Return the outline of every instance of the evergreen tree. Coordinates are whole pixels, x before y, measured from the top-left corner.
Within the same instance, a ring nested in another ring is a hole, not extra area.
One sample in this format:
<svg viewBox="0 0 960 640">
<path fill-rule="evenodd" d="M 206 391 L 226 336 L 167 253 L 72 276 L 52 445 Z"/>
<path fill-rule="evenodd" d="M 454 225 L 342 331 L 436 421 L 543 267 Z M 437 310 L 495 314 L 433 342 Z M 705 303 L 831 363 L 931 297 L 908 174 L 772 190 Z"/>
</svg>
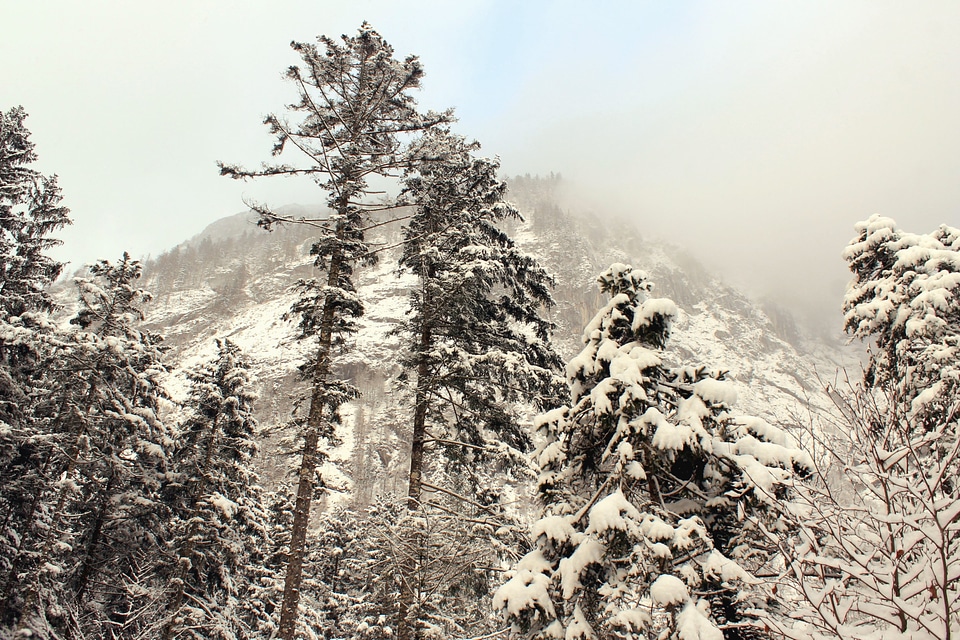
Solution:
<svg viewBox="0 0 960 640">
<path fill-rule="evenodd" d="M 476 637 L 496 631 L 498 621 L 491 615 L 489 586 L 494 572 L 490 562 L 499 538 L 505 534 L 494 520 L 469 519 L 437 509 L 408 510 L 405 498 L 379 499 L 361 512 L 342 508 L 321 517 L 317 528 L 318 542 L 308 570 L 314 589 L 303 594 L 317 618 L 317 637 L 386 640 L 397 636 L 398 607 L 401 593 L 408 591 L 415 596 L 409 608 L 410 618 L 417 623 L 417 635 L 424 638 Z M 417 570 L 410 575 L 405 560 L 412 555 Z M 410 579 L 413 585 L 406 590 L 403 584 Z"/>
<path fill-rule="evenodd" d="M 355 263 L 371 255 L 364 238 L 364 223 L 370 211 L 382 207 L 370 204 L 363 199 L 370 194 L 369 179 L 401 169 L 406 162 L 401 144 L 401 135 L 421 131 L 450 118 L 449 114 L 419 114 L 410 92 L 419 87 L 423 71 L 418 59 L 412 55 L 401 62 L 393 57 L 393 48 L 366 22 L 355 36 L 342 36 L 342 44 L 325 36 L 319 37 L 319 45 L 293 42 L 291 46 L 301 57 L 304 67 L 290 66 L 286 75 L 295 85 L 301 99 L 290 108 L 302 120 L 294 125 L 272 114 L 265 121 L 276 138 L 274 156 L 290 145 L 306 159 L 306 166 L 274 165 L 252 172 L 236 166 L 221 165 L 221 174 L 236 178 L 285 175 L 311 175 L 328 193 L 329 217 L 323 221 L 298 220 L 318 227 L 319 238 L 311 250 L 324 277 L 299 283 L 303 295 L 291 312 L 301 318 L 301 334 L 317 338 L 316 355 L 301 368 L 311 387 L 306 417 L 302 421 L 302 454 L 281 617 L 280 638 L 291 640 L 295 632 L 306 537 L 313 494 L 317 485 L 316 468 L 322 454 L 319 444 L 333 436 L 340 406 L 357 394 L 351 385 L 337 377 L 332 368 L 335 338 L 353 329 L 353 320 L 363 312 L 352 281 Z M 263 226 L 291 220 L 259 206 Z"/>
<path fill-rule="evenodd" d="M 55 479 L 49 463 L 56 450 L 49 436 L 49 424 L 35 414 L 36 403 L 48 392 L 45 366 L 57 333 L 46 315 L 55 307 L 46 289 L 59 275 L 64 266 L 47 255 L 48 250 L 61 243 L 50 235 L 69 223 L 68 210 L 60 205 L 61 197 L 55 176 L 44 176 L 30 166 L 36 159 L 35 147 L 24 124 L 26 113 L 21 106 L 0 113 L 0 626 L 12 625 L 19 615 L 17 585 L 32 538 L 33 529 L 47 517 L 41 497 Z"/>
<path fill-rule="evenodd" d="M 599 277 L 600 289 L 612 298 L 583 331 L 584 350 L 566 365 L 571 404 L 544 414 L 537 421 L 546 440 L 536 455 L 541 468 L 539 490 L 545 505 L 542 518 L 532 527 L 535 549 L 520 560 L 508 582 L 498 592 L 494 602 L 513 621 L 515 630 L 537 637 L 608 637 L 733 638 L 749 620 L 742 608 L 763 605 L 742 588 L 754 581 L 745 569 L 765 561 L 768 547 L 761 532 L 779 529 L 775 504 L 783 497 L 794 470 L 812 466 L 809 456 L 796 448 L 788 435 L 757 418 L 734 417 L 729 411 L 737 395 L 721 373 L 710 373 L 701 367 L 669 366 L 665 349 L 671 322 L 679 312 L 671 300 L 648 297 L 652 286 L 644 272 L 616 263 Z"/>
<path fill-rule="evenodd" d="M 408 351 L 402 365 L 415 376 L 415 400 L 409 494 L 412 510 L 419 504 L 424 473 L 424 441 L 443 452 L 441 458 L 456 468 L 456 475 L 468 476 L 467 486 L 472 495 L 485 486 L 479 477 L 468 478 L 480 464 L 495 458 L 517 460 L 530 444 L 529 435 L 520 423 L 518 403 L 532 403 L 538 411 L 556 407 L 561 396 L 560 359 L 548 342 L 552 326 L 543 316 L 543 309 L 553 304 L 549 291 L 553 281 L 534 258 L 521 252 L 500 226 L 503 222 L 521 219 L 517 210 L 503 199 L 507 185 L 496 177 L 499 162 L 471 155 L 480 146 L 443 131 L 434 131 L 418 142 L 416 167 L 405 180 L 403 197 L 417 208 L 405 228 L 400 267 L 418 276 L 418 284 L 411 294 L 410 318 L 401 329 L 409 338 Z"/>
<path fill-rule="evenodd" d="M 548 342 L 552 325 L 541 316 L 543 308 L 553 303 L 548 290 L 553 281 L 531 256 L 523 254 L 499 225 L 520 218 L 518 211 L 503 200 L 506 184 L 497 178 L 498 162 L 473 156 L 479 145 L 436 129 L 419 140 L 413 153 L 417 161 L 405 179 L 402 200 L 416 207 L 405 230 L 400 267 L 418 276 L 418 284 L 411 294 L 410 318 L 400 330 L 408 337 L 408 351 L 402 363 L 413 379 L 414 405 L 407 507 L 414 513 L 423 508 L 442 508 L 448 512 L 433 517 L 443 520 L 458 511 L 470 519 L 490 516 L 499 487 L 519 465 L 531 442 L 519 415 L 531 403 L 538 411 L 556 406 L 562 381 L 557 374 L 561 363 Z M 422 582 L 423 566 L 439 562 L 424 532 L 417 532 L 416 519 L 411 519 L 406 531 L 398 638 L 418 636 L 430 613 L 419 593 L 430 592 L 435 586 Z M 446 543 L 473 548 L 469 524 L 465 523 Z M 427 505 L 421 505 L 424 488 L 434 496 Z M 484 564 L 465 560 L 463 568 Z M 496 558 L 490 553 L 485 564 L 496 564 Z M 432 466 L 427 461 L 428 451 L 433 451 Z"/>
<path fill-rule="evenodd" d="M 171 440 L 157 413 L 165 394 L 159 381 L 164 371 L 159 336 L 138 328 L 149 295 L 135 285 L 141 274 L 140 264 L 125 254 L 118 264 L 101 261 L 90 268 L 90 277 L 77 278 L 81 307 L 71 322 L 79 329 L 64 336 L 50 365 L 50 392 L 36 410 L 47 422 L 57 456 L 50 460 L 51 475 L 59 479 L 42 497 L 48 520 L 34 523 L 28 555 L 30 569 L 20 572 L 12 601 L 22 613 L 19 628 L 43 635 L 84 633 L 102 637 L 118 637 L 144 622 L 133 615 L 149 597 L 144 591 L 144 572 L 160 549 L 165 510 L 159 494 Z"/>
<path fill-rule="evenodd" d="M 318 524 L 316 549 L 321 550 L 311 558 L 310 572 L 314 589 L 307 596 L 313 603 L 314 612 L 317 617 L 315 631 L 322 638 L 352 638 L 367 640 L 386 640 L 395 636 L 394 620 L 396 609 L 396 567 L 390 545 L 398 539 L 385 540 L 378 525 L 387 530 L 400 513 L 397 504 L 384 504 L 378 502 L 362 512 L 339 508 L 322 516 Z"/>
<path fill-rule="evenodd" d="M 265 516 L 263 521 L 265 534 L 260 544 L 248 549 L 247 569 L 248 577 L 243 596 L 238 602 L 241 618 L 246 621 L 253 637 L 275 638 L 278 634 L 284 583 L 284 575 L 294 514 L 295 503 L 290 494 L 290 486 L 282 486 L 273 491 L 263 492 L 262 502 Z M 298 634 L 306 632 L 308 639 L 313 628 L 319 628 L 316 612 L 305 608 L 305 619 L 300 622 Z M 302 593 L 307 593 L 311 589 L 308 575 L 301 588 Z M 309 546 L 304 565 L 309 566 L 310 552 L 313 546 Z M 315 549 L 316 553 L 324 553 L 324 549 Z"/>
<path fill-rule="evenodd" d="M 21 106 L 0 114 L 0 428 L 0 480 L 6 525 L 11 526 L 15 517 L 11 512 L 29 502 L 38 485 L 29 483 L 43 482 L 36 475 L 45 455 L 33 435 L 30 414 L 34 385 L 39 384 L 37 364 L 41 357 L 43 336 L 50 331 L 42 315 L 54 306 L 45 288 L 59 276 L 63 266 L 46 255 L 46 251 L 61 243 L 49 235 L 69 223 L 68 209 L 58 206 L 61 198 L 55 177 L 46 177 L 28 166 L 37 159 L 24 122 L 26 114 Z M 12 530 L 3 530 L 2 537 L 19 535 Z M 10 559 L 7 552 L 1 558 Z"/>
<path fill-rule="evenodd" d="M 55 176 L 44 176 L 28 166 L 36 160 L 35 146 L 29 139 L 30 133 L 23 124 L 27 114 L 22 107 L 16 107 L 5 113 L 0 112 L 0 318 L 20 317 L 25 313 L 51 310 L 54 305 L 45 288 L 60 275 L 63 265 L 49 257 L 46 252 L 62 242 L 49 236 L 69 223 L 69 210 L 59 205 L 62 198 Z"/>
<path fill-rule="evenodd" d="M 256 423 L 252 414 L 254 397 L 250 389 L 249 368 L 238 347 L 228 340 L 217 340 L 217 357 L 188 373 L 192 391 L 187 404 L 191 412 L 181 428 L 165 492 L 165 502 L 172 511 L 170 548 L 173 564 L 168 572 L 169 584 L 160 638 L 233 638 L 258 637 L 257 624 L 251 625 L 243 619 L 241 602 L 248 594 L 248 583 L 257 575 L 249 560 L 269 543 L 264 499 L 253 464 Z"/>
<path fill-rule="evenodd" d="M 854 275 L 843 304 L 846 331 L 857 338 L 874 341 L 864 378 L 867 386 L 883 389 L 897 388 L 902 401 L 917 404 L 912 408 L 920 414 L 930 416 L 931 426 L 939 424 L 948 413 L 960 391 L 960 295 L 960 230 L 944 225 L 931 234 L 911 234 L 898 229 L 894 220 L 876 215 L 857 225 L 857 235 L 846 248 L 844 257 Z"/>
</svg>

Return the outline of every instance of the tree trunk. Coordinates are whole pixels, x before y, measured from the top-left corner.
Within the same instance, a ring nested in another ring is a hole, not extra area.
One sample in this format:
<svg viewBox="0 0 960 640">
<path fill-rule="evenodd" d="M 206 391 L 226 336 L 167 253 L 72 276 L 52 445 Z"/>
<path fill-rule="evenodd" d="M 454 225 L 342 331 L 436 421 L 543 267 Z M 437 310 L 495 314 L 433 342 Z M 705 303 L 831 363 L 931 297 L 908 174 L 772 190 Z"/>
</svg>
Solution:
<svg viewBox="0 0 960 640">
<path fill-rule="evenodd" d="M 292 640 L 295 634 L 302 577 L 303 562 L 305 554 L 305 543 L 314 488 L 314 479 L 319 436 L 318 429 L 308 427 L 304 440 L 304 447 L 299 474 L 299 479 L 285 580 L 282 601 L 279 632 L 281 640 Z"/>
<path fill-rule="evenodd" d="M 426 434 L 426 417 L 429 399 L 430 371 L 428 353 L 432 345 L 432 335 L 429 323 L 423 322 L 418 347 L 417 384 L 412 438 L 407 507 L 409 512 L 415 512 L 420 509 L 424 466 L 424 442 Z M 398 612 L 398 640 L 410 640 L 417 635 L 416 621 L 407 620 L 414 604 L 416 596 L 415 590 L 417 566 L 416 557 L 412 550 L 421 549 L 422 541 L 418 532 L 412 531 L 409 548 L 411 552 L 401 561 L 401 591 Z M 423 314 L 429 313 L 429 296 L 425 290 L 423 304 Z"/>
<path fill-rule="evenodd" d="M 318 347 L 312 381 L 312 391 L 300 468 L 287 568 L 282 599 L 279 633 L 280 640 L 293 640 L 296 629 L 305 546 L 315 482 L 319 438 L 322 431 L 325 389 L 329 373 L 329 362 L 333 331 L 335 305 L 330 295 L 324 299 L 318 342 Z M 338 246 L 331 255 L 327 283 L 331 287 L 338 286 L 343 260 L 342 249 Z M 346 235 L 346 222 L 341 222 L 337 229 L 337 240 L 343 240 Z M 346 204 L 340 207 L 345 220 Z"/>
<path fill-rule="evenodd" d="M 419 509 L 422 489 L 424 442 L 426 433 L 425 425 L 428 401 L 429 369 L 426 353 L 431 345 L 432 339 L 429 327 L 425 327 L 421 335 L 419 360 L 417 370 L 417 385 L 411 449 L 411 458 L 409 475 L 408 498 L 408 511 L 415 511 Z"/>
<path fill-rule="evenodd" d="M 103 528 L 108 515 L 107 511 L 113 496 L 117 474 L 116 470 L 112 468 L 110 477 L 104 490 L 104 496 L 96 517 L 84 557 L 77 580 L 75 598 L 77 603 L 81 603 L 93 572 L 94 566 L 94 555 L 101 542 Z"/>
</svg>

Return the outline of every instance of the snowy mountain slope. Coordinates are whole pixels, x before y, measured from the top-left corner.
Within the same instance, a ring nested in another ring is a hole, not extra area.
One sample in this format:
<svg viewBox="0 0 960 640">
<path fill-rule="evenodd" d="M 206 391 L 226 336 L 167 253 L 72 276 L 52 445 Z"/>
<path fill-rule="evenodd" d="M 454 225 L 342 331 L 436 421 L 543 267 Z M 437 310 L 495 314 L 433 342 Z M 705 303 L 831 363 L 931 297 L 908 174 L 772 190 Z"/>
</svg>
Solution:
<svg viewBox="0 0 960 640">
<path fill-rule="evenodd" d="M 604 302 L 595 285 L 596 274 L 614 262 L 623 262 L 645 270 L 655 284 L 652 296 L 671 298 L 681 310 L 666 349 L 666 362 L 726 370 L 736 383 L 739 398 L 738 411 L 760 416 L 785 426 L 805 419 L 808 403 L 819 410 L 833 406 L 821 390 L 823 382 L 833 380 L 839 368 L 858 368 L 858 350 L 831 339 L 806 334 L 785 310 L 754 301 L 723 282 L 717 274 L 708 273 L 693 257 L 678 247 L 647 242 L 631 224 L 586 219 L 563 211 L 549 188 L 541 184 L 525 185 L 522 180 L 520 189 L 514 187 L 510 194 L 528 215 L 528 223 L 514 235 L 530 251 L 539 256 L 557 279 L 555 319 L 564 352 L 568 357 L 579 351 L 582 328 Z"/>
<path fill-rule="evenodd" d="M 510 193 L 527 218 L 510 230 L 521 246 L 538 257 L 556 277 L 556 307 L 551 310 L 560 350 L 567 359 L 578 352 L 582 327 L 604 302 L 596 289 L 595 276 L 612 262 L 625 262 L 646 270 L 656 284 L 655 295 L 672 298 L 682 310 L 667 350 L 667 362 L 728 370 L 738 386 L 740 412 L 755 414 L 785 426 L 804 419 L 807 402 L 818 408 L 829 406 L 816 375 L 831 379 L 839 365 L 856 362 L 847 350 L 803 335 L 786 313 L 768 310 L 729 287 L 678 249 L 649 244 L 634 230 L 622 227 L 613 232 L 594 221 L 563 213 L 546 184 L 518 181 Z M 147 264 L 144 286 L 156 296 L 148 311 L 148 325 L 166 335 L 171 362 L 182 369 L 214 353 L 214 337 L 227 337 L 238 344 L 252 361 L 259 385 L 258 417 L 262 426 L 280 425 L 289 420 L 293 399 L 297 393 L 296 369 L 312 346 L 293 339 L 295 322 L 280 319 L 296 297 L 290 288 L 297 279 L 313 277 L 309 228 L 291 225 L 269 233 L 257 228 L 250 212 L 217 221 L 201 234 Z M 385 251 L 378 265 L 359 269 L 358 286 L 366 311 L 339 366 L 360 387 L 363 397 L 347 409 L 340 440 L 322 474 L 331 487 L 349 489 L 361 504 L 378 492 L 402 490 L 410 403 L 395 363 L 401 339 L 391 333 L 406 312 L 410 277 L 396 275 L 395 255 Z M 271 482 L 282 481 L 278 428 L 265 444 L 263 465 Z M 399 224 L 383 227 L 374 242 L 392 246 L 399 238 Z M 172 392 L 183 395 L 182 374 L 170 380 Z"/>
<path fill-rule="evenodd" d="M 263 448 L 263 467 L 269 482 L 283 482 L 283 471 L 291 460 L 277 456 L 284 430 L 272 428 L 290 421 L 293 402 L 304 391 L 296 370 L 312 350 L 312 342 L 295 340 L 295 320 L 282 319 L 296 298 L 295 281 L 316 276 L 309 253 L 312 230 L 301 226 L 283 226 L 270 233 L 256 227 L 254 214 L 247 212 L 217 221 L 199 235 L 147 264 L 143 286 L 154 294 L 147 321 L 148 326 L 164 335 L 170 362 L 178 370 L 167 383 L 174 398 L 184 398 L 186 389 L 182 371 L 214 354 L 214 338 L 227 338 L 239 345 L 253 365 L 258 393 L 258 419 L 269 435 Z M 396 490 L 406 460 L 401 456 L 405 425 L 403 403 L 394 399 L 403 392 L 394 382 L 399 372 L 394 362 L 401 345 L 399 337 L 391 334 L 406 310 L 410 278 L 397 276 L 393 259 L 384 259 L 377 265 L 361 269 L 356 280 L 366 302 L 366 313 L 358 322 L 360 330 L 348 339 L 349 347 L 337 363 L 361 390 L 363 399 L 344 410 L 344 425 L 339 431 L 340 441 L 330 452 L 330 461 L 321 468 L 324 480 L 331 489 L 352 489 L 360 500 L 368 500 L 375 492 Z M 318 211 L 287 209 L 287 213 L 315 215 Z M 381 242 L 396 242 L 384 236 Z"/>
</svg>

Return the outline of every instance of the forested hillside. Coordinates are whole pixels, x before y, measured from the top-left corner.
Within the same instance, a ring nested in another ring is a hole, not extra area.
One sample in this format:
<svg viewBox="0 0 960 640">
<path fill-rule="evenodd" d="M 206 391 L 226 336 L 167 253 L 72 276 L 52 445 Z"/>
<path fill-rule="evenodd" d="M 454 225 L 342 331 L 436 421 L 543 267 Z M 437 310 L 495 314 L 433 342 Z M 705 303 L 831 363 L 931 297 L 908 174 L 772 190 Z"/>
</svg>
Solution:
<svg viewBox="0 0 960 640">
<path fill-rule="evenodd" d="M 424 71 L 415 55 L 400 59 L 378 32 L 365 22 L 356 34 L 291 45 L 300 62 L 285 74 L 300 99 L 264 121 L 275 143 L 273 161 L 252 169 L 220 161 L 220 175 L 237 180 L 309 175 L 327 198 L 322 206 L 255 204 L 151 260 L 102 259 L 58 282 L 64 266 L 48 255 L 69 218 L 55 177 L 40 173 L 22 107 L 0 113 L 0 639 L 148 638 L 565 639 L 753 640 L 823 638 L 941 640 L 960 636 L 960 230 L 944 225 L 927 234 L 911 233 L 878 214 L 858 223 L 842 255 L 853 277 L 837 315 L 853 346 L 809 332 L 786 312 L 743 295 L 681 248 L 648 238 L 641 227 L 575 210 L 559 176 L 503 178 L 500 163 L 452 129 L 453 111 L 422 111 L 413 97 Z"/>
<path fill-rule="evenodd" d="M 822 409 L 828 401 L 821 395 L 823 383 L 832 382 L 839 367 L 858 365 L 857 347 L 847 347 L 839 334 L 843 319 L 838 306 L 835 338 L 823 337 L 798 325 L 788 312 L 773 305 L 752 300 L 725 283 L 720 274 L 711 274 L 680 247 L 645 239 L 641 231 L 626 223 L 612 230 L 592 216 L 563 206 L 559 177 L 518 177 L 509 180 L 509 199 L 517 203 L 524 219 L 507 227 L 521 247 L 536 257 L 557 280 L 553 293 L 556 302 L 547 315 L 557 326 L 553 340 L 565 358 L 577 354 L 584 325 L 603 303 L 595 282 L 597 275 L 612 262 L 625 262 L 647 271 L 658 295 L 675 300 L 681 311 L 670 338 L 679 354 L 697 357 L 707 365 L 729 370 L 740 395 L 740 404 L 753 413 L 781 422 L 804 420 L 807 401 Z M 257 215 L 249 211 L 218 221 L 198 236 L 146 263 L 145 281 L 155 297 L 147 324 L 162 329 L 177 358 L 196 358 L 196 348 L 209 350 L 209 337 L 229 334 L 262 362 L 264 380 L 281 372 L 276 361 L 292 357 L 298 346 L 290 337 L 293 326 L 277 320 L 290 304 L 290 281 L 309 274 L 311 229 L 284 224 L 268 233 L 256 226 Z M 359 347 L 345 356 L 360 380 L 382 369 L 390 350 L 400 347 L 387 333 L 404 316 L 411 280 L 396 274 L 395 257 L 399 249 L 395 245 L 376 268 L 359 269 L 359 276 L 369 307 L 361 322 L 364 328 L 355 338 Z M 389 247 L 399 243 L 402 221 L 382 227 L 372 242 Z M 289 206 L 280 210 L 291 215 L 321 214 L 321 207 Z M 264 419 L 283 420 L 281 414 L 262 414 Z"/>
</svg>

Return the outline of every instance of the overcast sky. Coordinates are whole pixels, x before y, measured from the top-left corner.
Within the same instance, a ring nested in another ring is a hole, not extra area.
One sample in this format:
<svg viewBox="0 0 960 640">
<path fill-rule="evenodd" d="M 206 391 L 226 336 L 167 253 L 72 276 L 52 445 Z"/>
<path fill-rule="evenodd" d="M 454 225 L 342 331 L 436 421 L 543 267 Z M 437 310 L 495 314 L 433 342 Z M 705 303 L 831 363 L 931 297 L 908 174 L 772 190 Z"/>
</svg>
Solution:
<svg viewBox="0 0 960 640">
<path fill-rule="evenodd" d="M 459 132 L 482 142 L 486 154 L 500 156 L 506 174 L 559 172 L 575 187 L 581 207 L 634 220 L 645 235 L 673 240 L 754 293 L 835 310 L 847 276 L 839 256 L 856 221 L 879 212 L 911 231 L 930 231 L 942 223 L 960 225 L 960 1 L 653 2 L 473 1 L 191 1 L 0 0 L 0 110 L 23 104 L 44 173 L 57 173 L 74 221 L 59 255 L 76 265 L 128 251 L 137 256 L 162 252 L 220 217 L 243 210 L 243 197 L 277 204 L 323 202 L 324 196 L 311 184 L 279 179 L 239 183 L 218 176 L 216 160 L 256 165 L 267 159 L 272 142 L 261 122 L 268 112 L 280 112 L 293 95 L 281 73 L 298 60 L 288 42 L 353 32 L 364 19 L 370 21 L 401 55 L 418 54 L 428 73 L 418 101 L 428 108 L 456 107 Z"/>
</svg>

